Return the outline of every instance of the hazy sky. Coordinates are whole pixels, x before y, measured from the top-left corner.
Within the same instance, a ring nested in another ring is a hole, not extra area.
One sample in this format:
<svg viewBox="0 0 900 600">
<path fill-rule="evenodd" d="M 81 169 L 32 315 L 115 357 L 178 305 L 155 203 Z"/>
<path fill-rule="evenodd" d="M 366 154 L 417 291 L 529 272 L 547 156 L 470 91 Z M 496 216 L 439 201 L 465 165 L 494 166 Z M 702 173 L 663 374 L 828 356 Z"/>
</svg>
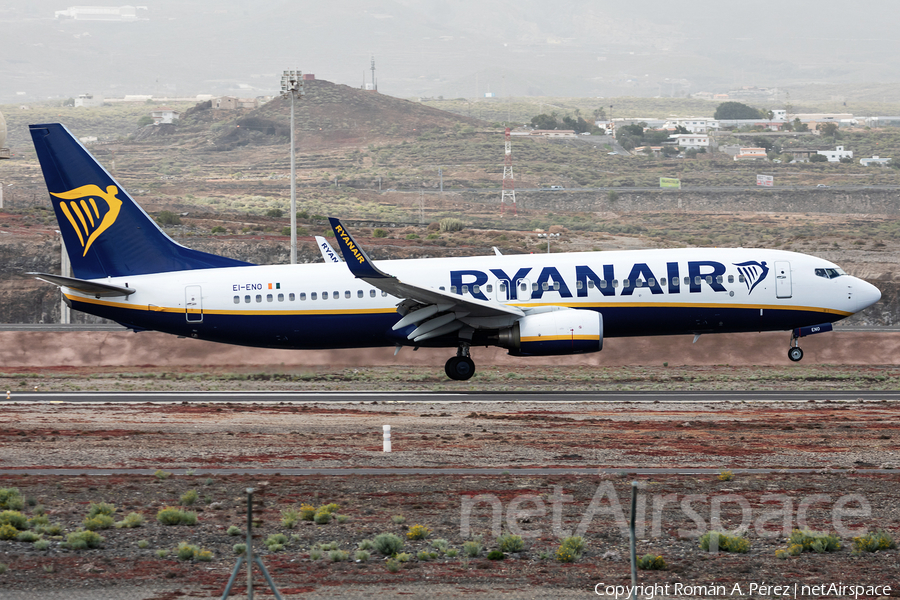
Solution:
<svg viewBox="0 0 900 600">
<path fill-rule="evenodd" d="M 896 0 L 873 0 L 859 5 L 833 0 L 756 0 L 750 3 L 727 0 L 554 0 L 337 0 L 333 1 L 147 0 L 137 22 L 107 22 L 54 19 L 54 12 L 70 7 L 64 0 L 6 0 L 0 7 L 0 103 L 72 96 L 87 92 L 113 97 L 134 94 L 191 96 L 201 93 L 251 96 L 276 92 L 281 70 L 295 68 L 338 83 L 359 86 L 370 77 L 370 59 L 374 54 L 379 91 L 401 97 L 429 96 L 524 95 L 609 96 L 617 95 L 668 96 L 706 91 L 721 93 L 737 86 L 788 86 L 810 83 L 846 84 L 891 83 L 900 80 L 896 24 L 900 9 Z"/>
</svg>

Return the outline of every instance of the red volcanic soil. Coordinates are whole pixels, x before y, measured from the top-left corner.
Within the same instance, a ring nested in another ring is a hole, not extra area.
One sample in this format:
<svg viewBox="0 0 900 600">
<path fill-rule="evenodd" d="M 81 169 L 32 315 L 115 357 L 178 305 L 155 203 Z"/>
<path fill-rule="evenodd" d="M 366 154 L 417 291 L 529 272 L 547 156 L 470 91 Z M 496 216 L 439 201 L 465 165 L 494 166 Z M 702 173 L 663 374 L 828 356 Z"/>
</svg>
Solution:
<svg viewBox="0 0 900 600">
<path fill-rule="evenodd" d="M 133 512 L 144 516 L 142 527 L 101 529 L 104 541 L 99 549 L 67 549 L 64 537 L 43 536 L 52 543 L 41 551 L 26 541 L 0 540 L 0 561 L 8 566 L 0 578 L 0 597 L 18 598 L 24 589 L 45 595 L 58 590 L 66 598 L 128 597 L 157 598 L 220 597 L 236 559 L 232 547 L 244 537 L 227 535 L 228 528 L 246 526 L 246 488 L 258 488 L 254 498 L 254 545 L 286 598 L 366 597 L 375 594 L 493 597 L 582 597 L 599 582 L 620 586 L 630 582 L 627 524 L 632 480 L 639 481 L 637 554 L 661 555 L 669 567 L 663 571 L 639 571 L 641 583 L 744 586 L 755 583 L 897 585 L 897 549 L 854 555 L 853 537 L 881 528 L 900 538 L 898 411 L 894 402 L 865 403 L 637 404 L 586 403 L 422 404 L 383 403 L 321 404 L 6 404 L 0 440 L 0 488 L 18 488 L 27 518 L 43 513 L 67 535 L 81 527 L 92 503 L 114 503 L 116 522 Z M 835 552 L 775 558 L 795 527 L 836 533 L 843 545 Z M 385 532 L 402 537 L 409 560 L 390 573 L 384 556 L 371 549 L 368 561 L 353 561 L 359 544 Z M 707 553 L 699 548 L 698 535 L 709 528 L 743 530 L 751 548 L 745 554 Z M 284 524 L 285 510 L 338 503 L 332 522 Z M 195 474 L 138 473 L 107 475 L 52 474 L 51 469 L 139 468 L 153 470 L 197 469 Z M 400 475 L 389 472 L 394 467 L 491 467 L 490 474 L 448 471 L 447 475 Z M 561 537 L 575 534 L 585 538 L 584 554 L 572 564 L 555 560 Z M 384 475 L 290 475 L 288 469 L 381 467 Z M 197 513 L 197 525 L 164 526 L 156 519 L 157 512 L 169 505 Z M 592 475 L 528 475 L 518 467 L 549 466 L 608 469 Z M 522 535 L 525 549 L 489 561 L 485 553 L 498 548 L 501 531 Z M 182 540 L 212 553 L 211 561 L 178 560 L 174 550 Z M 394 453 L 381 452 L 382 424 L 392 424 Z M 639 467 L 675 468 L 668 474 L 629 476 L 625 471 Z M 351 560 L 334 561 L 318 546 L 334 542 Z M 287 539 L 283 549 L 266 550 L 265 539 L 280 532 Z M 464 543 L 482 535 L 478 556 L 464 557 Z M 413 525 L 425 525 L 431 532 L 424 540 L 407 539 Z M 431 546 L 439 538 L 458 553 L 454 556 Z M 706 467 L 706 474 L 678 474 L 689 467 Z M 748 473 L 745 468 L 770 469 L 764 473 Z M 254 475 L 257 467 L 277 470 Z"/>
</svg>

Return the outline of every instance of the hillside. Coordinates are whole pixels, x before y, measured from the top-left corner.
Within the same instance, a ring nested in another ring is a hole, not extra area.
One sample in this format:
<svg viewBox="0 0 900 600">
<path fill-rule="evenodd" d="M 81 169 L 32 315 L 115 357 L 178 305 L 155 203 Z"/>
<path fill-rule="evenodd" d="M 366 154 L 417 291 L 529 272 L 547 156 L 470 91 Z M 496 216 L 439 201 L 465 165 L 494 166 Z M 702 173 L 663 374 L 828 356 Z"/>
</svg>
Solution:
<svg viewBox="0 0 900 600">
<path fill-rule="evenodd" d="M 374 143 L 397 143 L 401 140 L 488 125 L 480 120 L 447 112 L 418 103 L 321 80 L 304 81 L 304 97 L 295 100 L 295 118 L 298 147 L 305 151 L 347 146 L 364 146 Z M 212 108 L 211 102 L 202 102 L 188 110 L 177 125 L 169 128 L 146 127 L 135 135 L 136 140 L 145 140 L 153 134 L 174 139 L 188 137 L 199 146 L 211 146 L 218 151 L 232 150 L 239 147 L 289 143 L 290 137 L 290 98 L 278 97 L 256 109 L 231 111 Z"/>
<path fill-rule="evenodd" d="M 324 81 L 314 81 L 296 107 L 298 125 L 297 192 L 301 261 L 320 261 L 311 236 L 327 232 L 322 214 L 343 217 L 376 259 L 490 254 L 492 245 L 507 253 L 545 252 L 546 242 L 537 238 L 534 230 L 550 230 L 564 235 L 553 243 L 552 251 L 718 246 L 775 247 L 822 256 L 877 284 L 884 292 L 883 304 L 855 319 L 856 323 L 900 323 L 900 273 L 894 273 L 900 251 L 900 221 L 894 188 L 866 189 L 862 186 L 897 184 L 897 169 L 867 169 L 856 164 L 766 164 L 778 183 L 769 191 L 754 189 L 757 164 L 737 163 L 723 154 L 692 160 L 610 155 L 598 135 L 576 140 L 514 140 L 513 146 L 518 192 L 518 215 L 499 214 L 504 134 L 480 121 L 411 102 Z M 0 321 L 29 322 L 57 319 L 57 292 L 24 276 L 25 271 L 58 271 L 59 259 L 55 223 L 25 124 L 54 119 L 67 123 L 76 135 L 101 137 L 89 149 L 151 215 L 166 211 L 180 214 L 181 224 L 166 227 L 172 237 L 188 246 L 262 264 L 287 263 L 289 208 L 289 101 L 279 98 L 254 110 L 224 111 L 201 105 L 182 107 L 184 117 L 177 125 L 136 129 L 137 119 L 154 106 L 84 109 L 45 108 L 10 113 L 11 137 L 15 131 L 14 159 L 0 164 L 5 204 L 0 219 Z M 846 142 L 864 150 L 899 147 L 900 137 L 891 131 L 847 133 Z M 465 230 L 443 234 L 426 226 L 448 216 L 464 220 Z M 652 191 L 661 176 L 679 176 L 686 188 L 675 192 Z M 549 191 L 549 185 L 562 185 L 567 191 Z M 818 182 L 847 187 L 816 188 Z M 798 189 L 778 189 L 788 183 Z"/>
</svg>

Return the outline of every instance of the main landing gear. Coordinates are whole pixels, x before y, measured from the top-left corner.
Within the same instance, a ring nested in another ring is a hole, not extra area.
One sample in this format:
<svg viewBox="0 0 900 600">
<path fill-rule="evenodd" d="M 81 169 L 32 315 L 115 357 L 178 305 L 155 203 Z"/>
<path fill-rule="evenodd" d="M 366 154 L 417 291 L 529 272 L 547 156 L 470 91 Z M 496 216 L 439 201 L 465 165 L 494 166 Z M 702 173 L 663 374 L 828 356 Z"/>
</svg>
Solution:
<svg viewBox="0 0 900 600">
<path fill-rule="evenodd" d="M 802 359 L 804 354 L 802 349 L 799 346 L 799 336 L 792 334 L 791 340 L 791 344 L 788 352 L 788 356 L 790 360 L 794 362 L 798 362 Z"/>
<path fill-rule="evenodd" d="M 445 372 L 450 379 L 461 381 L 469 380 L 475 373 L 475 366 L 474 362 L 469 355 L 469 344 L 461 344 L 458 349 L 457 356 L 450 358 L 445 365 Z"/>
</svg>

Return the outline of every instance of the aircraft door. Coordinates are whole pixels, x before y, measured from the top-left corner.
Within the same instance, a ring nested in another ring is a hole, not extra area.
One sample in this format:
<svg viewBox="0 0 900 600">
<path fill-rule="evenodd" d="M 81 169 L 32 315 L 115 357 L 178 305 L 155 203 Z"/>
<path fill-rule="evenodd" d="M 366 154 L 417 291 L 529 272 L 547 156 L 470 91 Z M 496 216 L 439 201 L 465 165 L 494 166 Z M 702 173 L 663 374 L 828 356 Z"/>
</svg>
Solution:
<svg viewBox="0 0 900 600">
<path fill-rule="evenodd" d="M 790 263 L 786 261 L 775 261 L 776 287 L 776 298 L 792 298 L 792 287 Z"/>
<path fill-rule="evenodd" d="M 198 323 L 203 321 L 202 302 L 202 293 L 201 286 L 197 285 L 191 285 L 185 287 L 185 300 L 186 318 L 187 322 Z"/>
<path fill-rule="evenodd" d="M 505 303 L 509 301 L 510 291 L 509 289 L 510 285 L 508 280 L 502 279 L 497 281 L 497 285 L 496 290 L 497 295 L 496 297 L 498 302 Z"/>
<path fill-rule="evenodd" d="M 516 281 L 517 289 L 517 300 L 521 302 L 524 301 L 531 301 L 532 286 L 530 280 L 523 278 Z"/>
</svg>

